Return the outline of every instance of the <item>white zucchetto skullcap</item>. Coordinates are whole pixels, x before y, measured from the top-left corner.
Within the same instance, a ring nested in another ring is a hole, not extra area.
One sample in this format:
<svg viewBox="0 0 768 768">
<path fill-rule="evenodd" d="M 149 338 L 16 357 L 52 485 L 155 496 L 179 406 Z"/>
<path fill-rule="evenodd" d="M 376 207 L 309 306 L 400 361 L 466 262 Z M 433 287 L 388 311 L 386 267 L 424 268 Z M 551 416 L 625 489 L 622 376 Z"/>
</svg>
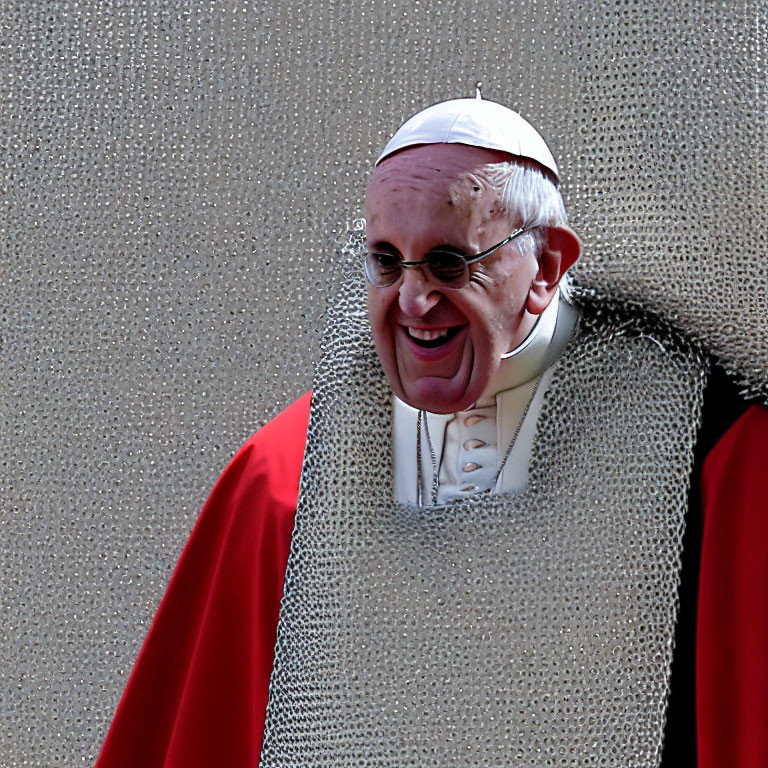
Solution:
<svg viewBox="0 0 768 768">
<path fill-rule="evenodd" d="M 548 169 L 559 181 L 559 173 L 553 156 L 543 138 L 525 119 L 515 112 L 495 102 L 479 98 L 465 98 L 442 102 L 429 107 L 414 115 L 402 125 L 389 142 L 377 160 L 376 166 L 387 157 L 404 148 L 421 144 L 456 143 L 496 150 L 533 160 Z"/>
</svg>

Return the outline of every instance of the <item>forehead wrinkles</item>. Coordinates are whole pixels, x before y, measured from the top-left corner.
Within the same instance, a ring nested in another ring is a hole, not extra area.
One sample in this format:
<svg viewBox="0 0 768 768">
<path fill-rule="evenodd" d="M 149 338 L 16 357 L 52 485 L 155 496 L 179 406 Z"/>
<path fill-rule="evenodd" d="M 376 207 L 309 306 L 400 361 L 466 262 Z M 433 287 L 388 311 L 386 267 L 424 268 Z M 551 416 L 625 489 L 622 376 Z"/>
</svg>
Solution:
<svg viewBox="0 0 768 768">
<path fill-rule="evenodd" d="M 381 213 L 389 208 L 407 212 L 414 215 L 423 210 L 427 211 L 433 206 L 452 208 L 449 183 L 455 176 L 435 164 L 411 163 L 393 163 L 388 166 L 385 164 L 374 171 L 369 182 L 365 197 L 366 215 L 370 223 L 377 221 Z"/>
<path fill-rule="evenodd" d="M 446 174 L 439 168 L 414 163 L 394 164 L 378 167 L 372 175 L 368 187 L 368 193 L 386 190 L 394 192 L 400 189 L 410 189 L 422 192 L 426 191 L 439 193 L 444 190 L 446 182 Z"/>
<path fill-rule="evenodd" d="M 457 210 L 470 219 L 482 231 L 486 225 L 504 215 L 497 190 L 492 184 L 486 171 L 482 168 L 472 170 L 459 173 L 449 188 L 450 200 Z"/>
</svg>

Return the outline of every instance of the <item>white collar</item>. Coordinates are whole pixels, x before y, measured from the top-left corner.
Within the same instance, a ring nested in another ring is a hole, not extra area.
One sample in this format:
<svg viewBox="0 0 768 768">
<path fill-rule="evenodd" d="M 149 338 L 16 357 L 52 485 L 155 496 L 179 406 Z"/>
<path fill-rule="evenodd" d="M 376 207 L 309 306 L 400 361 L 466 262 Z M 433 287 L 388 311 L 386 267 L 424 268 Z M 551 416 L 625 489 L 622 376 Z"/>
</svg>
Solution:
<svg viewBox="0 0 768 768">
<path fill-rule="evenodd" d="M 521 344 L 503 356 L 499 367 L 487 391 L 498 393 L 517 387 L 537 377 L 542 371 L 546 363 L 558 316 L 560 301 L 559 291 L 544 311 L 537 319 L 533 327 Z"/>
</svg>

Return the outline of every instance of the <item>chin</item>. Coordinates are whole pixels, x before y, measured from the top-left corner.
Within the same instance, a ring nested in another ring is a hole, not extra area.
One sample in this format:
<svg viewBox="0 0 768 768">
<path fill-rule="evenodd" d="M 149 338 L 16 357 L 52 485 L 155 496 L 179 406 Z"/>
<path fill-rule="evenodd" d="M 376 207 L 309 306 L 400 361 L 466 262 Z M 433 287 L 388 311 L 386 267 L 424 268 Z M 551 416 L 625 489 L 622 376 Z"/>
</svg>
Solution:
<svg viewBox="0 0 768 768">
<path fill-rule="evenodd" d="M 424 410 L 432 413 L 443 414 L 453 413 L 465 410 L 471 406 L 480 396 L 482 389 L 478 383 L 471 382 L 468 387 L 456 387 L 444 380 L 440 381 L 421 379 L 399 388 L 402 392 L 395 391 L 398 397 L 414 408 Z"/>
</svg>

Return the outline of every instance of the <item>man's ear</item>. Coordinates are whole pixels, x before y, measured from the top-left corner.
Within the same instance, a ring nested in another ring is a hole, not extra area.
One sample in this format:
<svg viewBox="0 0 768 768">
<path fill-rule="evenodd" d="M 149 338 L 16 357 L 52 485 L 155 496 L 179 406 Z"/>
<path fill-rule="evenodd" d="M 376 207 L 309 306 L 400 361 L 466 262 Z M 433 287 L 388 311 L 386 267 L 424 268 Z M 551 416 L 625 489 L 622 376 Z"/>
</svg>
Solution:
<svg viewBox="0 0 768 768">
<path fill-rule="evenodd" d="M 526 305 L 527 311 L 532 314 L 541 314 L 549 304 L 554 296 L 558 285 L 566 270 L 572 266 L 579 257 L 581 246 L 579 239 L 573 231 L 565 227 L 544 227 L 542 232 L 544 240 L 538 259 L 538 271 L 531 285 Z"/>
</svg>

